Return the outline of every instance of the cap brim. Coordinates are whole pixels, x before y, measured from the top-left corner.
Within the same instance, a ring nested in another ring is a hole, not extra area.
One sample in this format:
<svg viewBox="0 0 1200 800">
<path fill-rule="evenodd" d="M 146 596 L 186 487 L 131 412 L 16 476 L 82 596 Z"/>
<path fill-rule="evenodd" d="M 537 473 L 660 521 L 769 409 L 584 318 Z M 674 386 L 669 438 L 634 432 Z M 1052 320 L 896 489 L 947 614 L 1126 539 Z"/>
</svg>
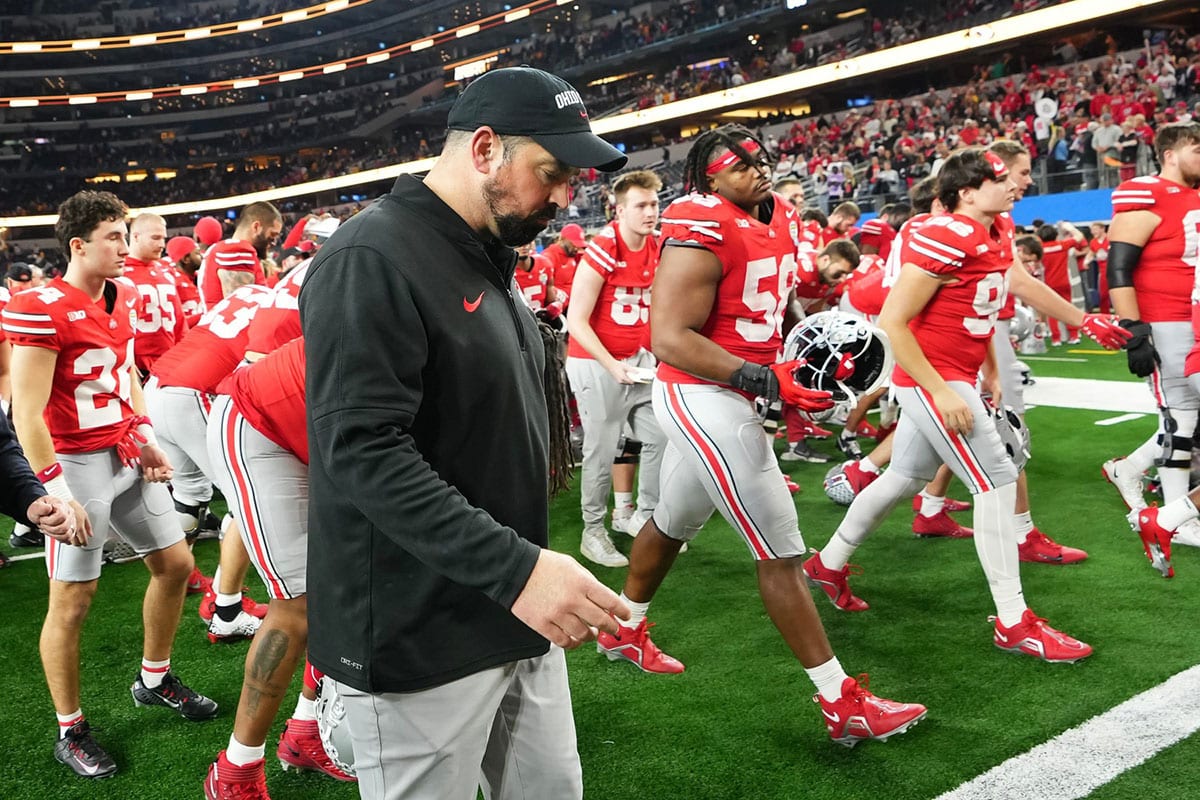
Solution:
<svg viewBox="0 0 1200 800">
<path fill-rule="evenodd" d="M 530 137 L 567 166 L 582 168 L 594 168 L 606 172 L 611 172 L 622 168 L 629 161 L 627 156 L 593 133 L 580 131 L 566 134 L 535 134 Z"/>
</svg>

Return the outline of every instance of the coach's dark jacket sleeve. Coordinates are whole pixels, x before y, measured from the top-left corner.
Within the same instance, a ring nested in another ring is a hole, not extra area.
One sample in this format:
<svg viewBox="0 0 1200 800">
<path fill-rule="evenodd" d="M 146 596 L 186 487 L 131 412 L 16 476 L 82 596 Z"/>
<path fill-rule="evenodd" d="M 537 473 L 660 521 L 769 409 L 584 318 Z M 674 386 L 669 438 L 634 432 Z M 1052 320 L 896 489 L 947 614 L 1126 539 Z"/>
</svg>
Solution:
<svg viewBox="0 0 1200 800">
<path fill-rule="evenodd" d="M 308 589 L 311 659 L 322 671 L 365 691 L 403 691 L 438 685 L 489 667 L 544 653 L 549 644 L 507 610 L 523 588 L 547 539 L 547 421 L 541 384 L 542 348 L 531 316 L 510 296 L 511 263 L 504 264 L 506 249 L 492 252 L 419 183 L 406 196 L 390 196 L 347 223 L 309 270 L 300 298 L 306 348 L 311 474 Z"/>
<path fill-rule="evenodd" d="M 20 522 L 30 524 L 26 516 L 29 506 L 40 497 L 46 495 L 46 491 L 32 470 L 5 416 L 0 413 L 0 511 Z"/>
</svg>

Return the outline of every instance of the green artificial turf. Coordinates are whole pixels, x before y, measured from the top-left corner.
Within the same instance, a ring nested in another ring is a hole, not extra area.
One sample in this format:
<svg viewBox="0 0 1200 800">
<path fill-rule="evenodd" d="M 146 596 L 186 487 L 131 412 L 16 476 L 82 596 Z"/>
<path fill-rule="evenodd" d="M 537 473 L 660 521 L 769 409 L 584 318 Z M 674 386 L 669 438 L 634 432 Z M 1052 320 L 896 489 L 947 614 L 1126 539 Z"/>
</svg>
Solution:
<svg viewBox="0 0 1200 800">
<path fill-rule="evenodd" d="M 589 798 L 878 800 L 929 799 L 1199 662 L 1200 638 L 1193 635 L 1200 574 L 1200 551 L 1177 547 L 1175 580 L 1163 580 L 1149 567 L 1124 518 L 1124 506 L 1100 475 L 1100 463 L 1139 444 L 1155 428 L 1152 416 L 1101 429 L 1092 423 L 1113 413 L 1037 407 L 1029 412 L 1034 455 L 1029 467 L 1034 520 L 1051 537 L 1090 551 L 1089 561 L 1068 567 L 1022 565 L 1027 602 L 1053 624 L 1093 644 L 1097 653 L 1079 665 L 1051 665 L 1003 653 L 991 646 L 989 595 L 970 540 L 921 540 L 910 535 L 911 509 L 903 503 L 853 559 L 863 568 L 852 584 L 872 609 L 854 616 L 837 611 L 818 593 L 818 604 L 834 649 L 849 673 L 870 672 L 871 686 L 879 695 L 928 704 L 929 717 L 905 736 L 848 750 L 829 743 L 812 697 L 812 687 L 761 608 L 749 552 L 722 519 L 713 519 L 677 563 L 651 608 L 654 641 L 688 666 L 682 676 L 646 676 L 627 663 L 611 663 L 588 645 L 568 654 L 586 794 Z M 55 722 L 38 663 L 37 638 L 47 594 L 42 562 L 25 560 L 0 573 L 0 615 L 7 640 L 0 657 L 9 685 L 0 709 L 0 732 L 7 756 L 0 778 L 0 798 L 198 798 L 207 765 L 229 736 L 247 644 L 209 645 L 190 597 L 172 663 L 186 682 L 222 703 L 221 715 L 208 723 L 189 723 L 162 709 L 134 709 L 128 691 L 140 654 L 140 599 L 147 576 L 139 564 L 107 566 L 83 637 L 83 709 L 122 768 L 117 776 L 100 784 L 75 778 L 51 758 Z M 1195 796 L 1191 767 L 1200 749 L 1190 738 L 1094 793 L 1096 798 L 1143 798 L 1169 788 L 1173 797 Z M 805 490 L 795 500 L 808 546 L 822 547 L 845 511 L 826 499 L 820 487 L 825 465 L 784 465 Z M 1050 357 L 1087 358 L 1086 364 L 1029 360 L 1035 375 L 1129 379 L 1121 357 L 1092 354 L 1084 347 L 1051 349 Z M 355 798 L 355 789 L 315 775 L 284 774 L 270 757 L 268 775 L 274 800 Z M 558 497 L 551 510 L 552 547 L 579 556 L 578 491 Z M 211 574 L 218 552 L 214 542 L 201 542 L 196 549 L 198 562 Z M 619 591 L 625 570 L 594 567 L 600 578 Z M 270 740 L 271 746 L 299 686 L 297 680 Z M 619 548 L 627 552 L 631 539 L 614 533 Z M 252 575 L 255 598 L 263 599 L 261 587 Z M 950 495 L 967 497 L 957 483 Z M 816 447 L 834 453 L 831 441 Z"/>
</svg>

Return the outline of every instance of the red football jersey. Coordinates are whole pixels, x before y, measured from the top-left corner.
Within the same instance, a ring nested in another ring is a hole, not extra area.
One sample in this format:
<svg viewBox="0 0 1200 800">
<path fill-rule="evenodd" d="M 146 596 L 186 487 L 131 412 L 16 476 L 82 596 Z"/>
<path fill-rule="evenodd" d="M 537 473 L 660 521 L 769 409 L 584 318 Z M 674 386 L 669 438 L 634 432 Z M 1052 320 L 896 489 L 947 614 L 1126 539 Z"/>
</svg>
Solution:
<svg viewBox="0 0 1200 800">
<path fill-rule="evenodd" d="M 187 329 L 184 311 L 179 298 L 175 282 L 160 261 L 145 262 L 128 255 L 125 260 L 124 278 L 134 286 L 141 300 L 141 312 L 138 320 L 135 339 L 135 363 L 140 372 L 147 373 L 156 360 L 182 338 Z"/>
<path fill-rule="evenodd" d="M 58 277 L 42 287 L 15 294 L 3 312 L 3 326 L 10 341 L 17 346 L 35 346 L 58 352 L 50 395 L 43 415 L 58 453 L 86 453 L 114 446 L 127 433 L 132 412 L 130 391 L 134 352 L 135 327 L 140 314 L 137 291 L 120 279 L 106 281 L 104 297 L 98 302 Z M 112 298 L 110 313 L 106 300 Z"/>
<path fill-rule="evenodd" d="M 779 195 L 775 195 L 770 223 L 764 223 L 717 194 L 692 194 L 674 200 L 662 216 L 662 237 L 665 245 L 698 247 L 711 251 L 722 263 L 722 272 L 712 310 L 700 333 L 734 355 L 759 364 L 774 364 L 781 344 L 781 328 L 789 291 L 795 279 L 799 222 L 797 212 Z M 671 383 L 711 383 L 661 362 L 657 377 Z"/>
<path fill-rule="evenodd" d="M 572 256 L 567 254 L 560 244 L 556 243 L 547 247 L 541 254 L 549 263 L 551 267 L 551 273 L 555 287 L 562 290 L 569 296 L 572 283 L 579 259 L 579 254 Z"/>
<path fill-rule="evenodd" d="M 889 288 L 894 285 L 899 276 L 903 262 L 901 255 L 905 244 L 911 237 L 913 233 L 932 217 L 930 213 L 916 214 L 905 222 L 898 233 L 896 239 L 887 259 L 885 259 L 883 285 Z"/>
<path fill-rule="evenodd" d="M 3 286 L 0 286 L 0 319 L 2 319 L 3 310 L 7 305 L 11 298 L 11 294 L 7 288 Z M 8 339 L 4 333 L 2 324 L 0 324 L 0 343 L 4 342 Z"/>
<path fill-rule="evenodd" d="M 996 216 L 995 227 L 998 232 L 1010 242 L 1015 264 L 1016 248 L 1015 250 L 1016 227 L 1009 211 Z M 997 316 L 997 320 L 1007 320 L 1015 317 L 1016 296 L 1010 293 Z"/>
<path fill-rule="evenodd" d="M 198 287 L 188 275 L 175 265 L 166 260 L 162 262 L 166 267 L 168 272 L 175 282 L 177 292 L 184 314 L 189 329 L 195 325 L 206 309 Z"/>
<path fill-rule="evenodd" d="M 234 370 L 244 357 L 246 351 L 250 324 L 262 307 L 271 301 L 271 291 L 265 287 L 252 284 L 241 287 L 206 313 L 181 341 L 156 361 L 150 373 L 157 377 L 160 385 L 190 388 L 209 394 L 214 393 L 218 384 Z"/>
<path fill-rule="evenodd" d="M 199 272 L 199 286 L 203 300 L 210 307 L 216 305 L 224 296 L 217 270 L 235 271 L 251 273 L 254 277 L 252 282 L 256 284 L 265 284 L 265 274 L 257 253 L 251 243 L 239 240 L 227 239 L 214 244 L 205 252 Z"/>
<path fill-rule="evenodd" d="M 1113 214 L 1139 210 L 1149 211 L 1159 217 L 1160 221 L 1145 246 L 1133 275 L 1134 287 L 1142 320 L 1149 322 L 1191 321 L 1191 300 L 1198 260 L 1198 241 L 1200 237 L 1200 192 L 1156 176 L 1148 176 L 1125 181 L 1112 192 Z"/>
<path fill-rule="evenodd" d="M 280 447 L 291 453 L 307 465 L 309 458 L 306 426 L 304 341 L 297 337 L 258 361 L 236 370 L 219 387 L 219 393 L 229 395 L 237 409 L 250 425 Z"/>
<path fill-rule="evenodd" d="M 878 248 L 878 254 L 885 262 L 890 253 L 896 234 L 895 229 L 884 220 L 877 217 L 863 223 L 860 232 L 860 244 L 864 246 L 870 245 Z"/>
<path fill-rule="evenodd" d="M 546 307 L 548 301 L 546 290 L 551 278 L 550 263 L 538 253 L 532 256 L 530 269 L 526 270 L 519 265 L 514 272 L 514 280 L 526 302 L 532 310 L 537 311 Z"/>
<path fill-rule="evenodd" d="M 656 235 L 649 235 L 640 251 L 631 251 L 621 238 L 617 221 L 613 221 L 594 237 L 582 257 L 580 267 L 594 270 L 605 280 L 590 317 L 590 325 L 605 348 L 615 359 L 625 359 L 635 354 L 648 343 L 649 308 L 652 282 L 659 260 L 660 244 Z M 573 337 L 568 344 L 568 356 L 581 358 L 593 358 Z"/>
<path fill-rule="evenodd" d="M 271 298 L 254 318 L 249 329 L 249 339 L 246 347 L 247 351 L 264 354 L 272 352 L 284 344 L 301 335 L 299 307 L 299 295 L 311 258 L 297 266 L 271 290 Z"/>
<path fill-rule="evenodd" d="M 984 360 L 997 316 L 1006 299 L 1008 284 L 1007 270 L 1013 265 L 1012 241 L 1001 226 L 988 230 L 971 218 L 957 214 L 933 216 L 904 239 L 901 263 L 912 264 L 936 276 L 953 276 L 958 282 L 943 284 L 909 326 L 927 359 L 946 381 L 961 380 L 974 384 Z M 897 364 L 893 377 L 893 385 L 911 387 L 917 383 Z"/>
<path fill-rule="evenodd" d="M 1043 242 L 1043 252 L 1044 282 L 1053 289 L 1069 291 L 1070 285 L 1069 262 L 1070 251 L 1078 246 L 1074 239 L 1061 239 L 1053 242 Z"/>
<path fill-rule="evenodd" d="M 859 267 L 840 284 L 842 294 L 855 309 L 862 313 L 874 317 L 879 315 L 888 290 L 883 286 L 884 270 L 884 259 L 878 255 L 862 256 Z"/>
</svg>

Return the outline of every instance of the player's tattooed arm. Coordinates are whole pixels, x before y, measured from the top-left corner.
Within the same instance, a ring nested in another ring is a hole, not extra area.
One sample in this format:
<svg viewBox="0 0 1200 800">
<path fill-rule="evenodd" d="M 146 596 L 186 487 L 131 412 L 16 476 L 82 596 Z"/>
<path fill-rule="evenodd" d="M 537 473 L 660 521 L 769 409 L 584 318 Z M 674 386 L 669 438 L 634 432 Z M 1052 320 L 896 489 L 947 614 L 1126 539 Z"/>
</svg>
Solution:
<svg viewBox="0 0 1200 800">
<path fill-rule="evenodd" d="M 227 297 L 242 286 L 250 284 L 254 282 L 254 274 L 250 272 L 230 270 L 222 270 L 218 269 L 217 272 L 222 289 L 223 295 Z"/>
</svg>

